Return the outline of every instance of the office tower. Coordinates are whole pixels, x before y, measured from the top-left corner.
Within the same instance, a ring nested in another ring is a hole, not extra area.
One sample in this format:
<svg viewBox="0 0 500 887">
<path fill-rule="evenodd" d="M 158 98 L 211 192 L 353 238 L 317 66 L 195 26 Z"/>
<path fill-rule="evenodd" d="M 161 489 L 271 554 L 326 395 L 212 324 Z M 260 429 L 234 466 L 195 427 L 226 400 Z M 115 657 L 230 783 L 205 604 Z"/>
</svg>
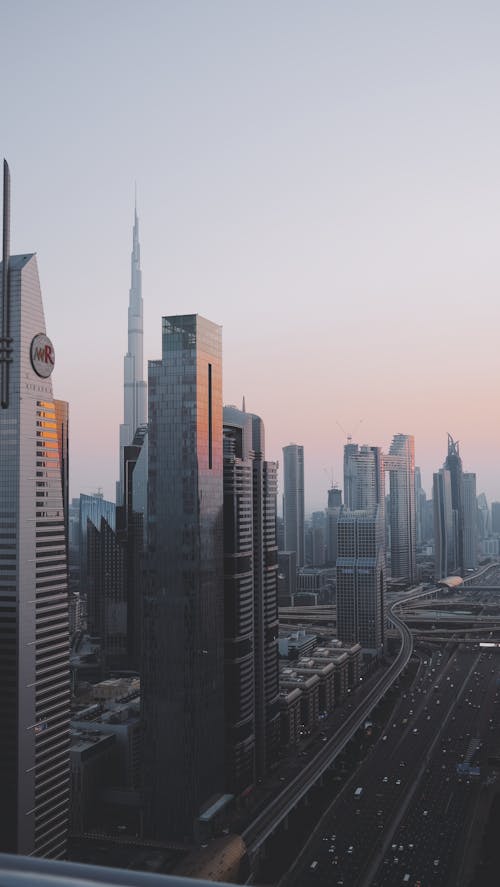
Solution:
<svg viewBox="0 0 500 887">
<path fill-rule="evenodd" d="M 128 350 L 124 358 L 124 420 L 120 428 L 120 479 L 117 485 L 117 495 L 116 500 L 118 505 L 123 504 L 123 485 L 124 447 L 132 443 L 137 428 L 147 423 L 147 396 L 146 383 L 143 378 L 143 320 L 142 275 L 140 263 L 139 225 L 136 206 L 134 212 L 133 243 L 131 257 L 131 285 L 129 293 L 128 324 Z"/>
<path fill-rule="evenodd" d="M 375 655 L 382 654 L 385 644 L 385 590 L 386 580 L 384 527 L 380 504 L 368 509 L 351 511 L 342 507 L 338 523 L 338 548 L 336 574 L 337 578 L 337 636 L 344 643 L 359 642 L 365 650 Z"/>
<path fill-rule="evenodd" d="M 359 450 L 358 444 L 353 444 L 351 437 L 347 437 L 348 443 L 344 447 L 343 473 L 344 483 L 344 504 L 347 509 L 353 509 L 354 495 L 353 485 L 356 476 L 355 465 L 353 461 L 351 461 L 351 457 L 357 454 Z"/>
<path fill-rule="evenodd" d="M 493 535 L 500 535 L 500 502 L 492 502 L 491 509 L 491 531 Z"/>
<path fill-rule="evenodd" d="M 324 511 L 313 512 L 311 518 L 311 525 L 310 529 L 311 535 L 311 562 L 313 566 L 324 566 L 326 559 L 326 538 L 325 534 L 326 528 L 326 520 Z"/>
<path fill-rule="evenodd" d="M 421 483 L 421 473 L 420 468 L 415 467 L 415 494 L 416 536 L 416 545 L 421 546 L 427 541 L 426 532 L 426 495 Z"/>
<path fill-rule="evenodd" d="M 415 510 L 415 486 L 414 473 L 415 469 L 414 448 L 414 439 L 412 435 L 396 434 L 393 438 L 388 455 L 383 456 L 385 468 L 390 477 L 390 527 L 391 573 L 392 577 L 402 578 L 410 583 L 416 581 L 416 543 Z"/>
<path fill-rule="evenodd" d="M 478 511 L 479 533 L 480 540 L 484 540 L 489 536 L 491 528 L 489 509 L 486 496 L 484 493 L 480 493 L 477 498 Z"/>
<path fill-rule="evenodd" d="M 92 525 L 99 529 L 103 518 L 112 530 L 116 530 L 116 507 L 115 503 L 105 500 L 101 491 L 91 495 L 81 494 L 79 502 L 79 537 L 80 591 L 87 603 L 88 628 L 91 633 L 98 634 L 97 608 L 98 604 L 92 579 L 89 575 L 88 552 L 88 527 Z"/>
<path fill-rule="evenodd" d="M 278 574 L 276 530 L 277 465 L 264 459 L 264 428 L 260 417 L 226 406 L 223 411 L 224 441 L 224 605 L 226 720 L 226 768 L 229 790 L 239 793 L 267 770 L 276 759 L 279 742 L 279 716 L 277 578 Z"/>
<path fill-rule="evenodd" d="M 338 520 L 342 503 L 342 492 L 338 489 L 332 488 L 328 490 L 328 505 L 326 511 L 325 529 L 326 541 L 326 563 L 330 565 L 334 565 L 337 557 L 337 528 Z"/>
<path fill-rule="evenodd" d="M 342 491 L 336 487 L 333 487 L 328 490 L 328 503 L 327 507 L 331 508 L 342 507 Z"/>
<path fill-rule="evenodd" d="M 225 751 L 226 783 L 228 790 L 238 794 L 255 781 L 255 686 L 254 663 L 254 579 L 253 546 L 254 539 L 253 514 L 253 478 L 251 452 L 251 416 L 245 413 L 237 426 L 229 421 L 231 408 L 224 407 L 224 421 L 223 442 L 224 464 L 223 473 L 224 483 L 224 677 L 226 703 L 225 708 Z"/>
<path fill-rule="evenodd" d="M 142 558 L 146 541 L 147 501 L 148 441 L 147 426 L 140 426 L 136 431 L 132 443 L 124 448 L 124 486 L 123 505 L 117 508 L 116 521 L 118 534 L 125 551 L 125 593 L 127 612 L 127 662 L 129 668 L 140 669 L 142 634 Z"/>
<path fill-rule="evenodd" d="M 297 567 L 303 566 L 305 561 L 304 493 L 304 447 L 299 445 L 291 444 L 283 448 L 284 482 L 283 510 L 284 522 L 284 550 L 295 550 L 297 555 Z"/>
<path fill-rule="evenodd" d="M 278 590 L 279 606 L 293 606 L 293 599 L 296 593 L 297 587 L 297 579 L 296 552 L 278 551 Z"/>
<path fill-rule="evenodd" d="M 68 815 L 69 781 L 69 716 L 70 694 L 66 541 L 60 451 L 65 445 L 59 438 L 56 408 L 50 376 L 54 365 L 54 350 L 46 331 L 36 258 L 34 254 L 9 256 L 9 170 L 4 161 L 3 261 L 1 268 L 0 313 L 0 675 L 1 720 L 0 733 L 0 819 L 0 851 L 54 858 L 65 856 Z"/>
<path fill-rule="evenodd" d="M 148 552 L 144 602 L 144 636 L 142 682 L 142 709 L 144 732 L 145 824 L 147 834 L 158 839 L 191 837 L 202 806 L 224 789 L 223 508 L 222 392 L 221 328 L 197 315 L 163 317 L 162 322 L 162 359 L 149 362 Z"/>
<path fill-rule="evenodd" d="M 87 593 L 89 630 L 100 639 L 103 664 L 107 669 L 127 667 L 127 614 L 125 546 L 121 542 L 118 535 L 103 516 L 97 526 L 89 520 L 87 524 Z"/>
<path fill-rule="evenodd" d="M 462 462 L 459 451 L 459 442 L 454 440 L 448 433 L 448 451 L 444 466 L 450 473 L 452 501 L 452 507 L 455 513 L 455 518 L 456 526 L 455 530 L 456 566 L 462 576 L 465 572 L 464 565 L 464 520 L 463 497 L 463 479 Z"/>
<path fill-rule="evenodd" d="M 381 516 L 384 520 L 385 502 L 384 498 L 385 492 L 384 457 L 380 448 L 365 445 L 360 447 L 356 444 L 349 443 L 344 448 L 344 489 L 349 491 L 349 499 L 345 498 L 345 507 L 351 510 L 359 510 L 372 509 L 378 504 L 381 508 Z"/>
<path fill-rule="evenodd" d="M 463 497 L 464 519 L 464 565 L 465 571 L 477 569 L 478 560 L 478 522 L 476 488 L 476 475 L 473 473 L 463 473 Z"/>
<path fill-rule="evenodd" d="M 452 505 L 451 476 L 449 470 L 443 468 L 433 475 L 434 538 L 435 576 L 436 581 L 446 577 L 455 572 L 456 568 L 455 528 L 454 511 Z"/>
</svg>

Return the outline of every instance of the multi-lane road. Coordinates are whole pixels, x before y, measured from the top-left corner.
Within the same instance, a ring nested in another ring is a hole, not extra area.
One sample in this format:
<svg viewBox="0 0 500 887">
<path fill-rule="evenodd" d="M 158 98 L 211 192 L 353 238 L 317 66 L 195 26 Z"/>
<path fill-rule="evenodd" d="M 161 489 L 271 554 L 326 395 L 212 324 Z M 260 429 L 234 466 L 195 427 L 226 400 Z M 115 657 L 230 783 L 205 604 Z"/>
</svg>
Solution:
<svg viewBox="0 0 500 887">
<path fill-rule="evenodd" d="M 460 874 L 466 861 L 463 851 L 474 809 L 485 777 L 484 768 L 488 735 L 496 722 L 497 688 L 497 661 L 494 654 L 459 649 L 448 659 L 446 653 L 424 656 L 413 685 L 398 702 L 386 730 L 369 756 L 335 801 L 317 829 L 289 883 L 302 884 L 390 887 L 403 884 L 439 887 L 461 884 Z M 479 777 L 457 772 L 457 765 L 474 760 L 482 756 L 483 770 Z"/>
<path fill-rule="evenodd" d="M 384 696 L 407 665 L 412 654 L 413 642 L 411 632 L 397 614 L 401 602 L 397 601 L 392 604 L 390 616 L 393 623 L 400 632 L 402 641 L 398 656 L 387 670 L 375 684 L 358 707 L 348 715 L 338 731 L 328 739 L 313 759 L 304 764 L 300 771 L 265 808 L 252 822 L 242 835 L 251 857 L 255 855 L 277 827 L 308 793 L 324 772 L 341 753 L 363 724 L 366 718 Z M 406 600 L 418 598 L 430 592 L 420 591 L 408 596 Z"/>
</svg>

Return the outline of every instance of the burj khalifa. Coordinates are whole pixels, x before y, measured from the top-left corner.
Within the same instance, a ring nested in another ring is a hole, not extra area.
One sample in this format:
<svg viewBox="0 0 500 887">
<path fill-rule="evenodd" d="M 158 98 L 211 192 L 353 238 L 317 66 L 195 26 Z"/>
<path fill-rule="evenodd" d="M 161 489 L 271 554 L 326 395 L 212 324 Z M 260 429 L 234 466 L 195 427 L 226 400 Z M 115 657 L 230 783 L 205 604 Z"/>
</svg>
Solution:
<svg viewBox="0 0 500 887">
<path fill-rule="evenodd" d="M 119 505 L 123 503 L 124 465 L 124 448 L 132 443 L 138 427 L 146 425 L 147 419 L 147 387 L 143 377 L 143 313 L 142 284 L 140 262 L 139 225 L 136 205 L 134 211 L 133 244 L 131 258 L 131 284 L 129 296 L 128 321 L 128 350 L 124 358 L 124 420 L 120 427 L 120 479 L 117 484 L 116 500 Z"/>
</svg>

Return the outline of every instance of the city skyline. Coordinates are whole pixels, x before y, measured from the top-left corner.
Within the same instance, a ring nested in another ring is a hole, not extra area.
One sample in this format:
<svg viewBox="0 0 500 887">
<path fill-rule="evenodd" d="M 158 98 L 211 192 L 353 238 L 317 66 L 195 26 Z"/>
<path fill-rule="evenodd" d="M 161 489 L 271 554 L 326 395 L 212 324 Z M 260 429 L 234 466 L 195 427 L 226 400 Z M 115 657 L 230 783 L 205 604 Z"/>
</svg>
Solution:
<svg viewBox="0 0 500 887">
<path fill-rule="evenodd" d="M 448 431 L 461 442 L 467 460 L 463 470 L 477 473 L 477 491 L 500 500 L 500 479 L 495 467 L 500 447 L 500 425 L 490 406 L 496 398 L 497 254 L 500 192 L 496 171 L 500 132 L 493 114 L 499 68 L 495 41 L 500 12 L 484 2 L 479 9 L 402 9 L 390 2 L 381 10 L 336 9 L 319 1 L 309 11 L 294 3 L 235 9 L 229 3 L 148 5 L 147 14 L 130 3 L 67 8 L 57 1 L 43 7 L 27 0 L 4 10 L 1 64 L 6 73 L 16 65 L 16 35 L 22 20 L 34 26 L 23 34 L 26 62 L 6 96 L 6 114 L 17 122 L 5 135 L 2 150 L 13 168 L 13 250 L 19 252 L 36 242 L 43 281 L 47 328 L 59 352 L 54 382 L 72 409 L 71 496 L 101 487 L 110 500 L 118 470 L 117 429 L 122 421 L 122 361 L 127 335 L 125 315 L 129 285 L 129 229 L 135 178 L 141 219 L 145 360 L 157 356 L 159 317 L 196 311 L 224 326 L 224 404 L 246 402 L 266 423 L 268 458 L 280 461 L 282 447 L 297 439 L 304 445 L 306 510 L 324 507 L 331 478 L 341 486 L 343 445 L 348 431 L 358 443 L 387 448 L 393 435 L 402 432 L 415 436 L 416 460 L 428 496 Z M 86 445 L 86 433 L 95 421 L 100 427 L 99 458 Z M 18 113 L 29 94 L 33 117 Z M 37 151 L 33 153 L 28 130 L 37 126 Z M 240 323 L 244 304 L 252 307 Z"/>
</svg>

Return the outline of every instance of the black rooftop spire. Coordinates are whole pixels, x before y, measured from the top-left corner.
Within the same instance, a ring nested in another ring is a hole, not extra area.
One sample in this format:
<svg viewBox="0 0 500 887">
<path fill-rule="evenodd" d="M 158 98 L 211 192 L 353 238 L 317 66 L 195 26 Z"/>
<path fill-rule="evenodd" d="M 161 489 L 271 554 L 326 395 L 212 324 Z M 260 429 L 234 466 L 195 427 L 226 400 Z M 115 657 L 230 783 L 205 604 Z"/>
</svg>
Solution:
<svg viewBox="0 0 500 887">
<path fill-rule="evenodd" d="M 2 408 L 7 408 L 9 404 L 9 367 L 12 359 L 11 354 L 12 350 L 11 346 L 12 342 L 10 335 L 10 303 L 9 280 L 10 236 L 10 174 L 8 162 L 4 159 L 3 176 L 3 250 L 2 283 L 1 324 L 0 337 L 0 404 Z"/>
</svg>

